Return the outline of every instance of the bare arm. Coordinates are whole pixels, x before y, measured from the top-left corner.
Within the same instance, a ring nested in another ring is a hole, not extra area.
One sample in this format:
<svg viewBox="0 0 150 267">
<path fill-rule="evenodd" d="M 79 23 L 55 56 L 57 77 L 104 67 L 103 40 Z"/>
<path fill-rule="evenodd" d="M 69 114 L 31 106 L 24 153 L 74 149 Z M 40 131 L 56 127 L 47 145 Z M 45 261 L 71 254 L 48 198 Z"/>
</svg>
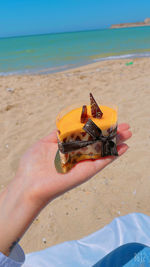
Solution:
<svg viewBox="0 0 150 267">
<path fill-rule="evenodd" d="M 20 162 L 19 168 L 15 177 L 5 190 L 0 194 L 0 251 L 6 255 L 8 255 L 13 247 L 21 238 L 32 222 L 41 210 L 51 201 L 58 196 L 76 186 L 86 181 L 114 160 L 117 157 L 107 157 L 93 161 L 87 161 L 78 163 L 73 169 L 66 174 L 60 174 L 55 171 L 54 160 L 57 149 L 57 144 L 56 133 L 54 132 L 47 137 L 41 140 L 26 152 Z M 128 146 L 121 143 L 131 137 L 128 124 L 121 124 L 118 128 L 118 144 L 117 149 L 120 156 L 127 150 Z"/>
</svg>

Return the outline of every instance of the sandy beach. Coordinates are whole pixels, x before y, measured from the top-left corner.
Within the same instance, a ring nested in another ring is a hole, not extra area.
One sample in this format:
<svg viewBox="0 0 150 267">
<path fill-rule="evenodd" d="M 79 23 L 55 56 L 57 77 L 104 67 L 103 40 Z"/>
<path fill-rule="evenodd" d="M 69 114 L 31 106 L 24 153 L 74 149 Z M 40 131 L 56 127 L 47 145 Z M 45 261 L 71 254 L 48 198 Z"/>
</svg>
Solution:
<svg viewBox="0 0 150 267">
<path fill-rule="evenodd" d="M 39 215 L 22 239 L 20 243 L 26 253 L 39 250 L 68 240 L 79 239 L 101 228 L 112 221 L 115 217 L 134 212 L 139 212 L 150 215 L 150 208 L 148 204 L 150 200 L 150 91 L 150 58 L 139 58 L 133 60 L 133 64 L 127 66 L 126 63 L 132 61 L 125 59 L 110 61 L 103 61 L 73 69 L 60 73 L 41 75 L 0 76 L 0 169 L 0 190 L 3 190 L 14 176 L 21 156 L 31 145 L 41 138 L 49 134 L 55 127 L 55 119 L 59 111 L 63 108 L 75 102 L 89 103 L 89 92 L 93 93 L 96 99 L 103 104 L 108 103 L 113 103 L 119 106 L 119 122 L 126 122 L 130 124 L 133 135 L 131 139 L 127 142 L 130 148 L 126 153 L 111 165 L 98 174 L 91 180 L 86 183 L 63 195 L 47 206 Z"/>
</svg>

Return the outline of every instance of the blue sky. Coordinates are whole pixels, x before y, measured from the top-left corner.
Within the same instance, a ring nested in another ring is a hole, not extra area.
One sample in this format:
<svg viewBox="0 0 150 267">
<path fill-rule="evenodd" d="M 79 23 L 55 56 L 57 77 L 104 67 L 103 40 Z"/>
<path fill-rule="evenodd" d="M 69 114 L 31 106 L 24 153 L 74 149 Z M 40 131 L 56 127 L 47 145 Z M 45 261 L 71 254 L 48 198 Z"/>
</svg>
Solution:
<svg viewBox="0 0 150 267">
<path fill-rule="evenodd" d="M 55 32 L 76 31 L 80 30 L 97 29 L 101 28 L 108 27 L 112 24 L 124 22 L 128 22 L 143 21 L 146 17 L 150 17 L 150 0 L 0 0 L 0 37 L 23 35 L 38 34 Z"/>
</svg>

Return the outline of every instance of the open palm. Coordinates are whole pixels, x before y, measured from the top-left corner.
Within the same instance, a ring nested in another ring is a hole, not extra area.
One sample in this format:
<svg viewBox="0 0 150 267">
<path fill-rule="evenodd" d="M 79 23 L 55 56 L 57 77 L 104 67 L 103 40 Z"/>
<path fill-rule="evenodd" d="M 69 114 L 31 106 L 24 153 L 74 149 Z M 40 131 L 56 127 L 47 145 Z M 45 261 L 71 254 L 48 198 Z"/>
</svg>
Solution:
<svg viewBox="0 0 150 267">
<path fill-rule="evenodd" d="M 22 186 L 26 188 L 31 195 L 40 205 L 44 206 L 50 201 L 57 196 L 82 183 L 86 181 L 118 157 L 110 156 L 95 160 L 89 160 L 82 162 L 80 162 L 67 173 L 65 174 L 61 174 L 56 171 L 54 163 L 55 156 L 58 148 L 57 144 L 56 131 L 54 131 L 48 136 L 44 138 L 39 141 L 25 153 L 20 162 L 19 168 L 17 173 L 16 178 L 21 179 Z M 117 139 L 117 148 L 119 156 L 123 154 L 127 150 L 128 146 L 122 143 L 132 136 L 129 130 L 129 125 L 124 123 L 118 126 Z"/>
</svg>

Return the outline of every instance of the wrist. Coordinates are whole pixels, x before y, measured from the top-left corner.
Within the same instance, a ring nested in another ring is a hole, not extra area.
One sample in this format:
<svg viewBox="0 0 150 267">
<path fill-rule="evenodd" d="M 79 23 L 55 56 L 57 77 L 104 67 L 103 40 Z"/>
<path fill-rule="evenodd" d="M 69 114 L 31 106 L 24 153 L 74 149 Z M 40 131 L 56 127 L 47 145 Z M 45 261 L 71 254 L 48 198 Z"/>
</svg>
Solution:
<svg viewBox="0 0 150 267">
<path fill-rule="evenodd" d="M 18 179 L 14 179 L 16 180 L 12 181 L 0 196 L 0 251 L 5 254 L 8 255 L 13 246 L 18 242 L 38 213 L 39 211 L 39 207 L 35 205 L 35 204 L 31 199 L 28 193 L 23 188 L 20 184 L 21 181 Z"/>
</svg>

